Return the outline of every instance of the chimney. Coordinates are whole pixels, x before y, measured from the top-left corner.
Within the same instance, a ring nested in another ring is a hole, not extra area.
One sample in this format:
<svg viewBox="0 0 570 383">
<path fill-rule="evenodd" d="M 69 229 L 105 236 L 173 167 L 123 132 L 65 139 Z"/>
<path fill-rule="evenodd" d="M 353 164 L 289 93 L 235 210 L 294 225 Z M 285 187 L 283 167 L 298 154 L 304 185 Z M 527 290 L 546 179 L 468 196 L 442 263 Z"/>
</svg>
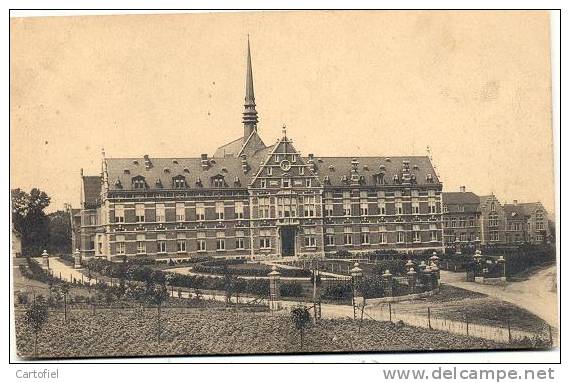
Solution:
<svg viewBox="0 0 570 383">
<path fill-rule="evenodd" d="M 460 186 L 460 192 L 465 193 L 466 191 L 466 187 L 464 186 Z"/>
<path fill-rule="evenodd" d="M 518 204 L 518 200 L 513 200 L 513 203 L 516 207 Z"/>
</svg>

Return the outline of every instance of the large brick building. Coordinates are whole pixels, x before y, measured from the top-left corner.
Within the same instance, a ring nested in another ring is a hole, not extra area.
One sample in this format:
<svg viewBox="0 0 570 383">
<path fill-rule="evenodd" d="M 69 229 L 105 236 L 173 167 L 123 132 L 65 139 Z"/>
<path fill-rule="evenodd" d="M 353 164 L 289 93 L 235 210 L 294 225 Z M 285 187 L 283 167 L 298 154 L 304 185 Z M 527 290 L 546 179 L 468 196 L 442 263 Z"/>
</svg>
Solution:
<svg viewBox="0 0 570 383">
<path fill-rule="evenodd" d="M 205 154 L 198 158 L 154 158 L 146 154 L 140 158 L 103 158 L 101 174 L 97 176 L 82 175 L 80 249 L 84 256 L 98 256 L 112 259 L 122 255 L 164 258 L 189 257 L 202 254 L 220 257 L 257 259 L 283 257 L 321 256 L 341 250 L 364 251 L 379 249 L 394 249 L 410 253 L 442 249 L 442 186 L 428 156 L 340 157 L 321 157 L 311 154 L 303 155 L 295 148 L 284 127 L 282 136 L 272 145 L 266 145 L 259 134 L 250 51 L 248 41 L 245 107 L 242 120 L 245 131 L 238 138 L 217 149 L 212 157 Z"/>
<path fill-rule="evenodd" d="M 528 203 L 519 203 L 515 200 L 513 204 L 501 204 L 495 195 L 479 196 L 472 192 L 466 192 L 462 186 L 460 192 L 446 192 L 442 193 L 443 208 L 444 246 L 449 247 L 483 245 L 517 245 L 525 243 L 540 244 L 550 241 L 547 213 L 543 206 L 540 202 Z"/>
</svg>

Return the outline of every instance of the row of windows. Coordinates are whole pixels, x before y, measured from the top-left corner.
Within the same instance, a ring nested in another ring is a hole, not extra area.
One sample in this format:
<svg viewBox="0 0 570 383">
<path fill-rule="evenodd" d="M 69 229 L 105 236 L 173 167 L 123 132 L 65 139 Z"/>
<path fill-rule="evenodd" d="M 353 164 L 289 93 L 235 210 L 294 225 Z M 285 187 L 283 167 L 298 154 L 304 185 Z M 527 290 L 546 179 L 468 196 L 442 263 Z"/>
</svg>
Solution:
<svg viewBox="0 0 570 383">
<path fill-rule="evenodd" d="M 445 218 L 443 219 L 444 227 L 449 228 L 449 227 L 453 228 L 458 227 L 475 227 L 475 225 L 476 221 L 474 217 L 468 217 L 470 218 L 463 217 L 458 218 L 460 219 L 454 218 Z"/>
<path fill-rule="evenodd" d="M 166 211 L 165 204 L 158 203 L 155 207 L 156 222 L 166 222 Z M 135 212 L 136 222 L 145 222 L 146 216 L 146 209 L 144 204 L 135 204 Z M 176 221 L 185 221 L 187 220 L 185 203 L 176 203 Z M 206 208 L 204 203 L 196 203 L 196 214 L 195 216 L 197 221 L 204 221 L 206 216 Z M 121 223 L 125 222 L 125 213 L 123 205 L 115 205 L 115 223 Z M 236 201 L 234 208 L 235 218 L 240 219 L 244 219 L 244 203 L 241 201 Z M 216 219 L 221 220 L 225 219 L 225 208 L 223 202 L 216 202 L 215 209 Z"/>
</svg>

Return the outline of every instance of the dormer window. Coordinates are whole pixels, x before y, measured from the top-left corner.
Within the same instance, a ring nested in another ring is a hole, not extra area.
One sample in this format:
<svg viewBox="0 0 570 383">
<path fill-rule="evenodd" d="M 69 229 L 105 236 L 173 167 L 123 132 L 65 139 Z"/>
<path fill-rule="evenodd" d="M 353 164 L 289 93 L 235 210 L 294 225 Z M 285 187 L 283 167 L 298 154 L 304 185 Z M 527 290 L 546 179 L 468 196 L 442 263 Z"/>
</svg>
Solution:
<svg viewBox="0 0 570 383">
<path fill-rule="evenodd" d="M 140 176 L 137 176 L 132 178 L 132 183 L 133 189 L 139 190 L 143 190 L 146 189 L 146 182 L 144 177 Z"/>
<path fill-rule="evenodd" d="M 138 160 L 133 160 L 133 164 L 136 165 L 140 164 L 139 163 Z"/>
<path fill-rule="evenodd" d="M 130 174 L 130 170 L 128 169 L 124 169 L 124 174 Z"/>
<path fill-rule="evenodd" d="M 428 183 L 432 183 L 433 182 L 433 178 L 431 174 L 432 173 L 428 173 L 426 176 L 426 180 Z"/>
<path fill-rule="evenodd" d="M 166 167 L 165 167 L 163 171 L 165 172 L 163 173 L 170 173 L 170 169 Z"/>
<path fill-rule="evenodd" d="M 201 178 L 198 177 L 195 182 L 195 185 L 198 187 L 202 187 L 203 185 Z"/>
<path fill-rule="evenodd" d="M 224 187 L 226 186 L 224 177 L 220 175 L 218 175 L 211 178 L 211 183 L 213 187 L 219 188 Z"/>
<path fill-rule="evenodd" d="M 396 173 L 393 177 L 393 179 L 394 183 L 398 183 L 399 182 L 399 178 L 397 174 Z"/>
<path fill-rule="evenodd" d="M 294 163 L 296 162 L 296 159 L 297 157 L 294 153 L 291 157 L 291 162 Z"/>
<path fill-rule="evenodd" d="M 174 189 L 182 189 L 186 188 L 187 184 L 186 185 L 186 180 L 184 176 L 177 176 L 172 178 L 172 184 Z"/>
<path fill-rule="evenodd" d="M 277 154 L 275 154 L 274 157 L 274 161 L 275 163 L 279 163 L 280 161 L 280 156 Z"/>
<path fill-rule="evenodd" d="M 174 159 L 172 161 L 173 164 L 178 164 L 178 160 Z"/>
<path fill-rule="evenodd" d="M 118 179 L 117 179 L 114 184 L 115 187 L 119 189 L 122 189 L 122 185 L 120 180 Z"/>
<path fill-rule="evenodd" d="M 384 173 L 380 173 L 375 175 L 375 180 L 376 184 L 383 185 L 385 183 L 384 180 Z"/>
<path fill-rule="evenodd" d="M 331 171 L 331 172 L 335 170 L 335 168 L 332 164 L 330 165 L 329 166 L 329 171 Z"/>
</svg>

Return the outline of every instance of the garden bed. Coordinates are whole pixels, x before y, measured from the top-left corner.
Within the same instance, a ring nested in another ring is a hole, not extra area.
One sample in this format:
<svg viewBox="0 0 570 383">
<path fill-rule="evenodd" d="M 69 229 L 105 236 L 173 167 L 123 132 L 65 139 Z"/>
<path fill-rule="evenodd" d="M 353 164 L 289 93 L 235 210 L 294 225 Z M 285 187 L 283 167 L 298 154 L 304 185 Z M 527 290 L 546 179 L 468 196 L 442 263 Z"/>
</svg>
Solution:
<svg viewBox="0 0 570 383">
<path fill-rule="evenodd" d="M 137 356 L 281 353 L 316 352 L 329 352 L 431 350 L 469 350 L 510 348 L 509 346 L 485 340 L 398 324 L 365 320 L 359 336 L 357 320 L 322 320 L 320 324 L 309 328 L 304 335 L 304 346 L 301 351 L 299 332 L 295 330 L 288 316 L 284 315 L 272 316 L 266 313 L 246 313 L 223 308 L 163 309 L 161 341 L 157 341 L 156 310 L 100 310 L 94 314 L 88 310 L 78 310 L 71 313 L 68 322 L 64 324 L 62 314 L 50 312 L 50 318 L 45 328 L 40 334 L 37 355 L 41 358 L 71 358 Z M 16 334 L 18 355 L 31 358 L 33 350 L 33 337 L 23 322 L 23 310 L 16 310 Z"/>
</svg>

